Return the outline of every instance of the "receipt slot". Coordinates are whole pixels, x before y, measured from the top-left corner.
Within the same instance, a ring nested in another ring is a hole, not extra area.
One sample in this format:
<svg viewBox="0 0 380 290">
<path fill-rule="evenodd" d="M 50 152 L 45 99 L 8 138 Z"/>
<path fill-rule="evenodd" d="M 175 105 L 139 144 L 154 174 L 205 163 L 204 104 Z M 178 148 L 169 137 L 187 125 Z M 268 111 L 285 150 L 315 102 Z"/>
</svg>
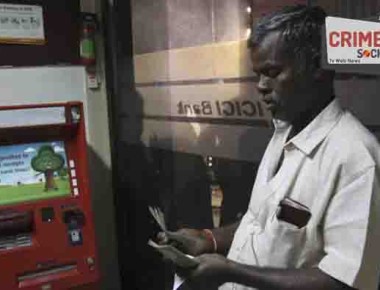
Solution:
<svg viewBox="0 0 380 290">
<path fill-rule="evenodd" d="M 82 102 L 71 102 L 61 104 L 0 107 L 0 285 L 0 289 L 9 290 L 23 289 L 28 290 L 72 289 L 79 290 L 99 289 L 99 267 L 96 251 L 93 221 L 91 210 L 91 193 L 89 187 L 85 131 Z"/>
</svg>

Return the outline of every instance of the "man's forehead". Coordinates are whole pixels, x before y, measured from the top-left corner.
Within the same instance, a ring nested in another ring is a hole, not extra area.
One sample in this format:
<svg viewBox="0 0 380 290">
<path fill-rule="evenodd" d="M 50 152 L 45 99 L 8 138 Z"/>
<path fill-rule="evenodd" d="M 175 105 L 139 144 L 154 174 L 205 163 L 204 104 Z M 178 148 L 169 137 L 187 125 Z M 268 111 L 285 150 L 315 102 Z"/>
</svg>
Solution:
<svg viewBox="0 0 380 290">
<path fill-rule="evenodd" d="M 283 41 L 281 32 L 275 31 L 276 32 L 271 32 L 266 36 L 264 38 L 261 43 L 251 49 L 251 53 L 252 61 L 254 66 L 259 65 L 259 66 L 266 65 L 279 65 L 285 61 L 283 51 Z"/>
</svg>

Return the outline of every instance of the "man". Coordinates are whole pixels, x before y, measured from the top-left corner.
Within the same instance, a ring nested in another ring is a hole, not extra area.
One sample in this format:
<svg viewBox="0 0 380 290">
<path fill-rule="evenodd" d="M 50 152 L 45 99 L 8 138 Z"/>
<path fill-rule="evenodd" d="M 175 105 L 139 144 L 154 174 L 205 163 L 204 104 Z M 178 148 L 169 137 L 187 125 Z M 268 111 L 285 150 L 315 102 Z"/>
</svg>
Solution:
<svg viewBox="0 0 380 290">
<path fill-rule="evenodd" d="M 379 274 L 380 252 L 377 248 L 380 237 L 380 215 L 379 180 L 380 148 L 375 138 L 350 113 L 343 110 L 334 96 L 332 72 L 322 70 L 320 66 L 321 50 L 321 30 L 325 20 L 325 14 L 321 8 L 298 6 L 286 9 L 265 18 L 258 24 L 249 42 L 253 67 L 259 78 L 257 88 L 273 117 L 275 131 L 262 160 L 254 186 L 248 210 L 240 222 L 225 228 L 202 231 L 184 229 L 169 235 L 169 239 L 182 250 L 196 256 L 200 264 L 195 269 L 185 270 L 187 285 L 194 289 L 209 289 L 216 286 L 224 290 L 260 289 L 271 290 L 285 289 L 300 290 L 358 289 L 369 290 L 377 289 L 377 279 Z M 228 251 L 228 258 L 220 255 Z"/>
</svg>

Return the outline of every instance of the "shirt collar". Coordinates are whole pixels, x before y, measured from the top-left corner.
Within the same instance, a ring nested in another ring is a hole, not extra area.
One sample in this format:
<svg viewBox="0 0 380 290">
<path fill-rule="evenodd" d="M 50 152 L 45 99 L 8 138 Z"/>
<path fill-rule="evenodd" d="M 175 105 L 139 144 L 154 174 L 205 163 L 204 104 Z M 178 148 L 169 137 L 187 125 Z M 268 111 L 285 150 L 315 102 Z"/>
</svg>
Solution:
<svg viewBox="0 0 380 290">
<path fill-rule="evenodd" d="M 272 122 L 275 129 L 275 131 L 282 131 L 287 129 L 291 126 L 289 122 L 278 119 L 272 119 Z"/>
<path fill-rule="evenodd" d="M 286 147 L 290 142 L 296 147 L 307 155 L 309 155 L 317 145 L 321 143 L 335 126 L 343 114 L 343 110 L 340 105 L 337 99 L 335 99 L 316 116 L 311 123 L 310 123 L 300 132 L 290 140 L 287 142 Z"/>
</svg>

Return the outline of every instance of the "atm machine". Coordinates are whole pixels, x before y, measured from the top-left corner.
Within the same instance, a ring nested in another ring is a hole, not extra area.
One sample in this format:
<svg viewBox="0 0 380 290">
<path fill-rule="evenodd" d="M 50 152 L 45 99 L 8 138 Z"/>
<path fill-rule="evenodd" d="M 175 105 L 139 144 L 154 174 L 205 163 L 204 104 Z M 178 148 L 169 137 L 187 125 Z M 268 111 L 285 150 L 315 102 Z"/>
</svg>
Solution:
<svg viewBox="0 0 380 290">
<path fill-rule="evenodd" d="M 83 105 L 80 101 L 55 104 L 0 107 L 0 269 L 0 290 L 39 290 L 72 289 L 81 290 L 98 289 L 99 267 L 96 250 L 93 220 L 91 210 L 91 193 L 89 185 Z"/>
</svg>

